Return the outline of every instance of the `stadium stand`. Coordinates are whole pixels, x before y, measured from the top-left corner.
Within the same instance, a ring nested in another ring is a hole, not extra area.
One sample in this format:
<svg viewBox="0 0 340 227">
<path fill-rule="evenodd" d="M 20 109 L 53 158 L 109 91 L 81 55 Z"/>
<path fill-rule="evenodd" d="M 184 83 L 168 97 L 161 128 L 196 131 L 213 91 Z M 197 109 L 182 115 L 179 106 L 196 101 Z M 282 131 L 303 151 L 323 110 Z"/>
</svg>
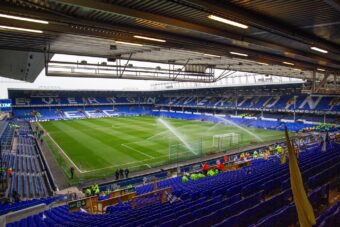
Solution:
<svg viewBox="0 0 340 227">
<path fill-rule="evenodd" d="M 252 165 L 235 171 L 224 172 L 214 177 L 206 177 L 200 180 L 183 183 L 180 177 L 164 180 L 157 183 L 158 188 L 165 188 L 171 186 L 173 190 L 173 195 L 181 199 L 174 202 L 169 202 L 165 204 L 156 204 L 141 208 L 132 209 L 130 202 L 120 204 L 116 206 L 107 208 L 107 215 L 93 215 L 82 212 L 69 213 L 67 206 L 61 206 L 21 220 L 15 223 L 8 224 L 8 226 L 45 226 L 52 225 L 84 226 L 93 225 L 100 226 L 104 225 L 117 226 L 269 226 L 285 226 L 294 225 L 297 221 L 297 213 L 291 197 L 290 185 L 282 182 L 289 175 L 288 164 L 281 165 L 278 157 L 273 156 L 268 160 L 260 159 L 252 161 Z M 333 144 L 333 148 L 325 152 L 321 152 L 319 144 L 312 144 L 298 155 L 302 177 L 308 182 L 309 191 L 308 196 L 316 213 L 322 204 L 328 204 L 329 182 L 337 177 L 340 170 L 340 153 L 339 144 Z M 318 222 L 322 226 L 335 226 L 339 224 L 339 202 L 319 215 Z M 138 195 L 152 191 L 153 186 L 151 184 L 135 188 Z M 320 168 L 324 170 L 319 173 Z"/>
<path fill-rule="evenodd" d="M 7 122 L 5 130 L 1 137 L 2 147 L 2 159 L 5 164 L 4 168 L 12 170 L 11 178 L 9 181 L 9 195 L 12 195 L 17 192 L 22 199 L 48 197 L 52 191 L 52 189 L 49 181 L 45 176 L 45 170 L 46 168 L 42 162 L 41 157 L 35 144 L 35 140 L 33 137 L 33 133 L 28 123 L 27 122 L 13 121 L 11 122 Z"/>
<path fill-rule="evenodd" d="M 0 205 L 0 215 L 2 215 L 12 212 L 24 209 L 35 206 L 40 204 L 44 204 L 48 205 L 60 198 L 60 196 L 57 196 L 53 197 L 43 198 L 37 199 L 33 199 L 19 202 L 11 204 L 4 205 Z"/>
<path fill-rule="evenodd" d="M 281 123 L 287 123 L 292 130 L 298 130 L 304 127 L 309 127 L 323 123 L 338 124 L 339 120 L 340 101 L 338 97 L 297 94 L 271 96 L 265 95 L 261 95 L 260 91 L 265 88 L 259 87 L 259 95 L 255 96 L 243 95 L 242 93 L 237 96 L 232 96 L 227 89 L 221 89 L 219 93 L 211 89 L 199 89 L 186 91 L 160 92 L 150 92 L 146 95 L 130 92 L 119 93 L 115 92 L 104 92 L 103 94 L 95 95 L 89 91 L 80 91 L 76 93 L 64 91 L 53 91 L 53 96 L 49 96 L 43 92 L 39 97 L 30 95 L 21 91 L 11 90 L 10 95 L 13 101 L 13 112 L 14 116 L 20 119 L 31 120 L 52 120 L 75 119 L 105 117 L 109 116 L 149 114 L 151 110 L 174 112 L 178 113 L 205 114 L 219 114 L 231 117 L 233 121 L 240 122 L 247 126 L 274 129 L 282 129 Z M 274 93 L 275 87 L 266 86 L 266 89 L 273 89 Z M 288 123 L 297 123 L 295 127 Z M 242 121 L 234 118 L 242 118 Z"/>
<path fill-rule="evenodd" d="M 125 97 L 121 94 L 111 93 L 105 93 L 106 96 L 97 96 L 91 95 L 91 92 L 78 92 L 76 97 L 71 93 L 60 91 L 58 96 L 55 91 L 53 96 L 32 97 L 19 91 L 12 91 L 13 107 L 13 115 L 19 119 L 32 120 L 50 120 L 77 119 L 120 116 L 139 115 L 148 114 L 182 119 L 211 120 L 208 115 L 218 115 L 243 126 L 268 129 L 283 130 L 285 124 L 290 131 L 298 131 L 305 128 L 313 127 L 321 123 L 327 123 L 338 125 L 339 119 L 340 103 L 339 98 L 330 96 L 311 96 L 299 94 L 294 95 L 268 96 L 263 95 L 253 96 L 232 96 L 224 95 L 224 90 L 221 91 L 223 96 L 208 89 L 197 89 L 195 95 L 188 94 L 184 97 L 178 90 L 168 94 L 154 92 L 147 96 L 139 96 L 133 93 L 124 93 Z"/>
</svg>

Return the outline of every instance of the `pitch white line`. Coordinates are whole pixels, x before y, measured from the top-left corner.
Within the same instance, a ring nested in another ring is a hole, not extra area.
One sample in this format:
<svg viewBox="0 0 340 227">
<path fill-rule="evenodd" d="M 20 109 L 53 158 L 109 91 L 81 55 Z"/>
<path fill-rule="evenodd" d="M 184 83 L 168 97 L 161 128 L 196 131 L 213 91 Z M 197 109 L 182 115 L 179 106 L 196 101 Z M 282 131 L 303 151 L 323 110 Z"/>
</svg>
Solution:
<svg viewBox="0 0 340 227">
<path fill-rule="evenodd" d="M 145 139 L 146 140 L 150 140 L 156 137 L 160 136 L 164 134 L 169 133 L 169 131 L 167 130 L 165 130 L 161 132 L 151 136 Z M 183 126 L 175 127 L 177 129 L 184 128 L 189 126 L 191 125 L 181 125 Z"/>
<path fill-rule="evenodd" d="M 51 139 L 51 140 L 60 150 L 72 164 L 80 173 L 84 173 L 85 172 L 81 170 L 69 157 L 58 144 L 49 134 L 49 133 L 45 131 L 47 136 Z M 38 123 L 40 127 L 44 129 L 40 124 L 41 123 Z"/>
<path fill-rule="evenodd" d="M 121 144 L 121 146 L 123 146 L 129 149 L 137 152 L 141 154 L 150 158 L 151 159 L 152 159 L 156 158 L 143 152 L 129 146 L 125 144 Z"/>
<path fill-rule="evenodd" d="M 143 162 L 150 160 L 155 159 L 155 157 L 147 154 L 143 152 L 133 148 L 125 144 L 120 144 L 123 146 L 127 147 L 127 148 L 142 154 L 149 157 L 149 159 L 145 159 L 137 161 L 130 162 L 122 164 L 114 165 L 102 168 L 95 169 L 91 170 L 81 170 L 64 151 L 58 144 L 40 124 L 41 123 L 38 123 L 41 128 L 46 132 L 46 134 L 51 140 L 60 150 L 65 156 L 80 173 L 88 173 L 106 169 L 108 169 L 123 166 L 127 165 L 132 164 Z M 166 154 L 164 155 L 157 156 L 157 158 L 167 157 L 168 155 Z M 149 164 L 145 163 L 141 165 L 144 165 L 148 167 L 148 168 L 152 168 Z M 138 142 L 132 142 L 128 144 L 143 142 L 145 141 L 136 141 Z M 132 166 L 135 167 L 137 166 Z"/>
<path fill-rule="evenodd" d="M 114 165 L 101 168 L 91 170 L 87 170 L 83 172 L 85 173 L 94 172 L 100 170 L 108 169 L 112 168 L 119 167 L 127 165 L 136 163 L 143 162 L 150 160 L 151 159 L 142 159 L 144 160 L 135 161 L 122 164 Z M 141 164 L 144 165 L 146 164 Z M 129 168 L 131 168 L 130 166 Z"/>
</svg>

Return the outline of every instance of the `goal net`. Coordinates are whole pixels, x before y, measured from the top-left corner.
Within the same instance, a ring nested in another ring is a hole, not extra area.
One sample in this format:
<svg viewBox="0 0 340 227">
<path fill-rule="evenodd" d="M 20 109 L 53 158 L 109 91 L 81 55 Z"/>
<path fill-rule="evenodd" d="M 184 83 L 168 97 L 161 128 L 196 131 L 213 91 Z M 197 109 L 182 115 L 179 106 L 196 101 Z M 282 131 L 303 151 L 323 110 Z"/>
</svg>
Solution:
<svg viewBox="0 0 340 227">
<path fill-rule="evenodd" d="M 173 144 L 169 146 L 169 161 L 173 163 L 174 162 L 184 161 L 190 159 L 197 157 L 201 157 L 203 152 L 203 147 L 202 140 L 196 140 L 194 141 L 188 142 L 187 144 L 179 143 L 177 144 Z"/>
<path fill-rule="evenodd" d="M 223 150 L 229 147 L 234 147 L 232 146 L 241 142 L 241 138 L 240 134 L 236 133 L 228 133 L 226 134 L 222 134 L 214 135 L 213 138 L 213 143 L 212 145 L 213 147 L 218 149 L 219 150 Z"/>
</svg>

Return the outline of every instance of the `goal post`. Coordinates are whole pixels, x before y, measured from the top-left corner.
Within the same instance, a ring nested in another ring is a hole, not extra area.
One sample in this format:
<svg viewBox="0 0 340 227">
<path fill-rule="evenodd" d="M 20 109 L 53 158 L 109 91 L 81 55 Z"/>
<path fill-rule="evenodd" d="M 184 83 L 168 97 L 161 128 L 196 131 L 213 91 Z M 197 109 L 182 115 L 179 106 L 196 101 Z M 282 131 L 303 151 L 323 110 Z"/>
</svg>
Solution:
<svg viewBox="0 0 340 227">
<path fill-rule="evenodd" d="M 240 134 L 236 133 L 228 133 L 226 134 L 222 134 L 214 135 L 213 137 L 212 146 L 218 150 L 220 151 L 224 150 L 228 148 L 235 147 L 233 146 L 241 142 L 241 138 Z"/>
<path fill-rule="evenodd" d="M 203 153 L 203 148 L 202 139 L 197 140 L 191 141 L 185 144 L 181 143 L 178 143 L 169 145 L 169 159 L 170 163 L 183 161 L 197 157 L 201 157 Z"/>
</svg>

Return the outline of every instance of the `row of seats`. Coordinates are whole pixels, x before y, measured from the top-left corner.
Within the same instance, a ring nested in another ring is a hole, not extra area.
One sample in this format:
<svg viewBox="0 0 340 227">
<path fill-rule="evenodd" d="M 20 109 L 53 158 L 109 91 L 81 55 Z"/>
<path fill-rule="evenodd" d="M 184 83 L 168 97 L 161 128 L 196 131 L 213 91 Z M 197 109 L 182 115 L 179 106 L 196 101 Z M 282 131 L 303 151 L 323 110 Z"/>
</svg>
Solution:
<svg viewBox="0 0 340 227">
<path fill-rule="evenodd" d="M 335 226 L 339 226 L 340 224 L 340 202 L 338 202 L 332 206 L 320 215 L 317 219 L 317 224 L 314 226 L 322 227 Z"/>
<path fill-rule="evenodd" d="M 289 131 L 299 131 L 302 129 L 315 126 L 314 124 L 307 124 L 299 122 L 289 123 L 285 123 L 278 121 L 248 119 L 236 117 L 218 117 L 210 115 L 193 114 L 189 113 L 177 112 L 154 111 L 152 113 L 153 116 L 162 117 L 181 119 L 186 120 L 190 120 L 209 121 L 215 123 L 219 123 L 230 124 L 226 121 L 230 121 L 234 123 L 242 126 L 258 128 L 277 130 L 284 130 L 285 127 L 287 127 Z"/>
<path fill-rule="evenodd" d="M 7 121 L 1 120 L 0 121 L 0 138 L 1 138 L 7 127 L 8 123 Z"/>
<path fill-rule="evenodd" d="M 25 155 L 32 156 L 36 155 L 36 152 L 34 146 L 34 139 L 30 136 L 26 136 L 27 134 L 27 132 L 25 136 L 20 136 L 18 137 L 18 141 L 17 154 L 20 155 Z"/>
<path fill-rule="evenodd" d="M 235 108 L 236 106 L 240 109 L 260 109 L 264 108 L 273 109 L 283 109 L 290 110 L 294 109 L 305 110 L 319 110 L 340 111 L 340 102 L 338 97 L 324 96 L 314 96 L 302 95 L 294 96 L 290 95 L 276 96 L 236 96 L 223 97 L 219 94 L 209 95 L 200 97 L 194 96 L 177 96 L 173 94 L 172 97 L 109 97 L 26 97 L 13 99 L 13 104 L 22 107 L 29 105 L 47 106 L 50 105 L 77 105 L 81 107 L 85 105 L 132 104 L 148 104 L 165 105 L 195 107 L 214 107 Z"/>
<path fill-rule="evenodd" d="M 114 110 L 112 106 L 98 106 L 94 107 L 73 107 L 51 108 L 42 107 L 36 108 L 13 108 L 13 114 L 16 118 L 20 119 L 29 120 L 37 120 L 35 119 L 44 120 L 51 120 L 74 119 L 94 118 L 103 117 L 107 117 L 119 115 L 125 115 L 148 114 L 151 110 L 150 106 L 114 106 Z"/>
<path fill-rule="evenodd" d="M 12 176 L 11 189 L 11 194 L 13 194 L 15 189 L 15 191 L 22 197 L 27 198 L 45 197 L 49 195 L 48 194 L 45 188 L 45 184 L 42 176 L 41 173 L 33 174 L 18 173 L 14 172 Z"/>
<path fill-rule="evenodd" d="M 91 215 L 83 212 L 69 213 L 66 206 L 55 208 L 19 221 L 7 226 L 49 226 L 53 225 L 74 226 L 87 226 L 91 225 L 98 226 L 191 226 L 196 225 L 200 226 L 207 225 L 226 226 L 226 223 L 236 226 L 246 226 L 264 221 L 261 219 L 269 219 L 269 214 L 278 217 L 276 213 L 294 213 L 295 209 L 291 208 L 295 204 L 291 204 L 291 194 L 289 184 L 285 184 L 285 188 L 278 194 L 279 185 L 278 181 L 289 180 L 288 164 L 281 165 L 279 157 L 274 156 L 267 160 L 260 159 L 252 161 L 252 165 L 235 171 L 221 173 L 214 177 L 206 177 L 200 180 L 183 183 L 180 177 L 167 179 L 156 183 L 158 188 L 172 187 L 174 196 L 181 199 L 179 201 L 162 204 L 158 203 L 150 206 L 132 209 L 130 203 L 121 204 L 107 209 L 108 215 Z M 311 179 L 310 174 L 321 168 L 332 168 L 330 178 L 338 175 L 340 168 L 339 156 L 340 146 L 335 144 L 334 149 L 326 152 L 321 152 L 319 147 L 313 146 L 308 148 L 308 151 L 302 151 L 298 158 L 303 178 Z M 327 195 L 327 185 L 316 189 L 309 194 L 312 204 L 316 205 Z M 153 184 L 135 188 L 138 195 L 153 191 Z M 268 200 L 263 199 L 265 195 L 276 195 Z M 284 223 L 283 218 L 275 220 Z M 337 169 L 333 168 L 336 163 Z M 297 220 L 291 219 L 292 223 Z"/>
<path fill-rule="evenodd" d="M 115 104 L 119 105 L 120 104 L 139 103 L 143 104 L 147 103 L 152 104 L 156 101 L 154 97 L 117 97 L 110 95 L 112 96 L 104 97 L 54 97 L 56 96 L 50 97 L 27 97 L 17 98 L 13 99 L 13 105 L 21 106 L 28 105 L 61 105 L 59 104 L 66 105 L 79 105 L 81 108 L 84 104 L 86 105 L 93 104 L 91 105 L 104 104 Z"/>
<path fill-rule="evenodd" d="M 1 144 L 2 152 L 10 151 L 12 146 L 12 141 L 14 133 L 14 128 L 10 127 L 9 124 L 6 124 L 6 127 L 3 132 L 0 138 L 1 138 Z"/>
<path fill-rule="evenodd" d="M 7 214 L 7 213 L 16 211 L 31 207 L 41 204 L 50 204 L 60 198 L 59 196 L 55 196 L 57 197 L 52 197 L 36 199 L 28 200 L 15 203 L 11 204 L 0 205 L 0 215 L 2 215 Z"/>
<path fill-rule="evenodd" d="M 184 107 L 219 107 L 228 108 L 249 109 L 257 110 L 265 108 L 266 109 L 296 110 L 319 110 L 340 111 L 340 105 L 339 98 L 336 97 L 314 96 L 301 95 L 297 96 L 289 96 L 285 95 L 283 96 L 242 96 L 236 97 L 232 96 L 228 97 L 213 96 L 205 97 L 193 97 L 187 96 L 183 97 L 179 96 L 175 97 L 169 97 L 156 99 L 156 104 L 161 106 L 162 105 L 167 105 Z"/>
<path fill-rule="evenodd" d="M 2 153 L 2 158 L 6 164 L 5 168 L 11 168 L 12 170 L 11 182 L 9 188 L 10 195 L 14 195 L 16 191 L 21 198 L 21 199 L 36 198 L 45 197 L 49 195 L 50 188 L 50 184 L 45 178 L 43 171 L 43 164 L 40 156 L 37 149 L 34 138 L 32 136 L 33 133 L 28 123 L 19 121 L 12 121 L 11 124 L 19 126 L 17 130 L 17 137 L 16 135 L 17 143 L 17 147 L 16 151 L 12 151 L 12 146 L 7 150 Z M 13 134 L 14 127 L 7 126 L 11 133 L 8 139 L 12 141 L 14 133 Z"/>
<path fill-rule="evenodd" d="M 11 153 L 6 153 L 3 155 L 6 162 L 8 162 L 8 166 L 12 168 L 13 171 L 23 172 L 30 173 L 35 173 L 40 172 L 39 163 L 37 156 L 24 156 L 18 155 Z"/>
</svg>

